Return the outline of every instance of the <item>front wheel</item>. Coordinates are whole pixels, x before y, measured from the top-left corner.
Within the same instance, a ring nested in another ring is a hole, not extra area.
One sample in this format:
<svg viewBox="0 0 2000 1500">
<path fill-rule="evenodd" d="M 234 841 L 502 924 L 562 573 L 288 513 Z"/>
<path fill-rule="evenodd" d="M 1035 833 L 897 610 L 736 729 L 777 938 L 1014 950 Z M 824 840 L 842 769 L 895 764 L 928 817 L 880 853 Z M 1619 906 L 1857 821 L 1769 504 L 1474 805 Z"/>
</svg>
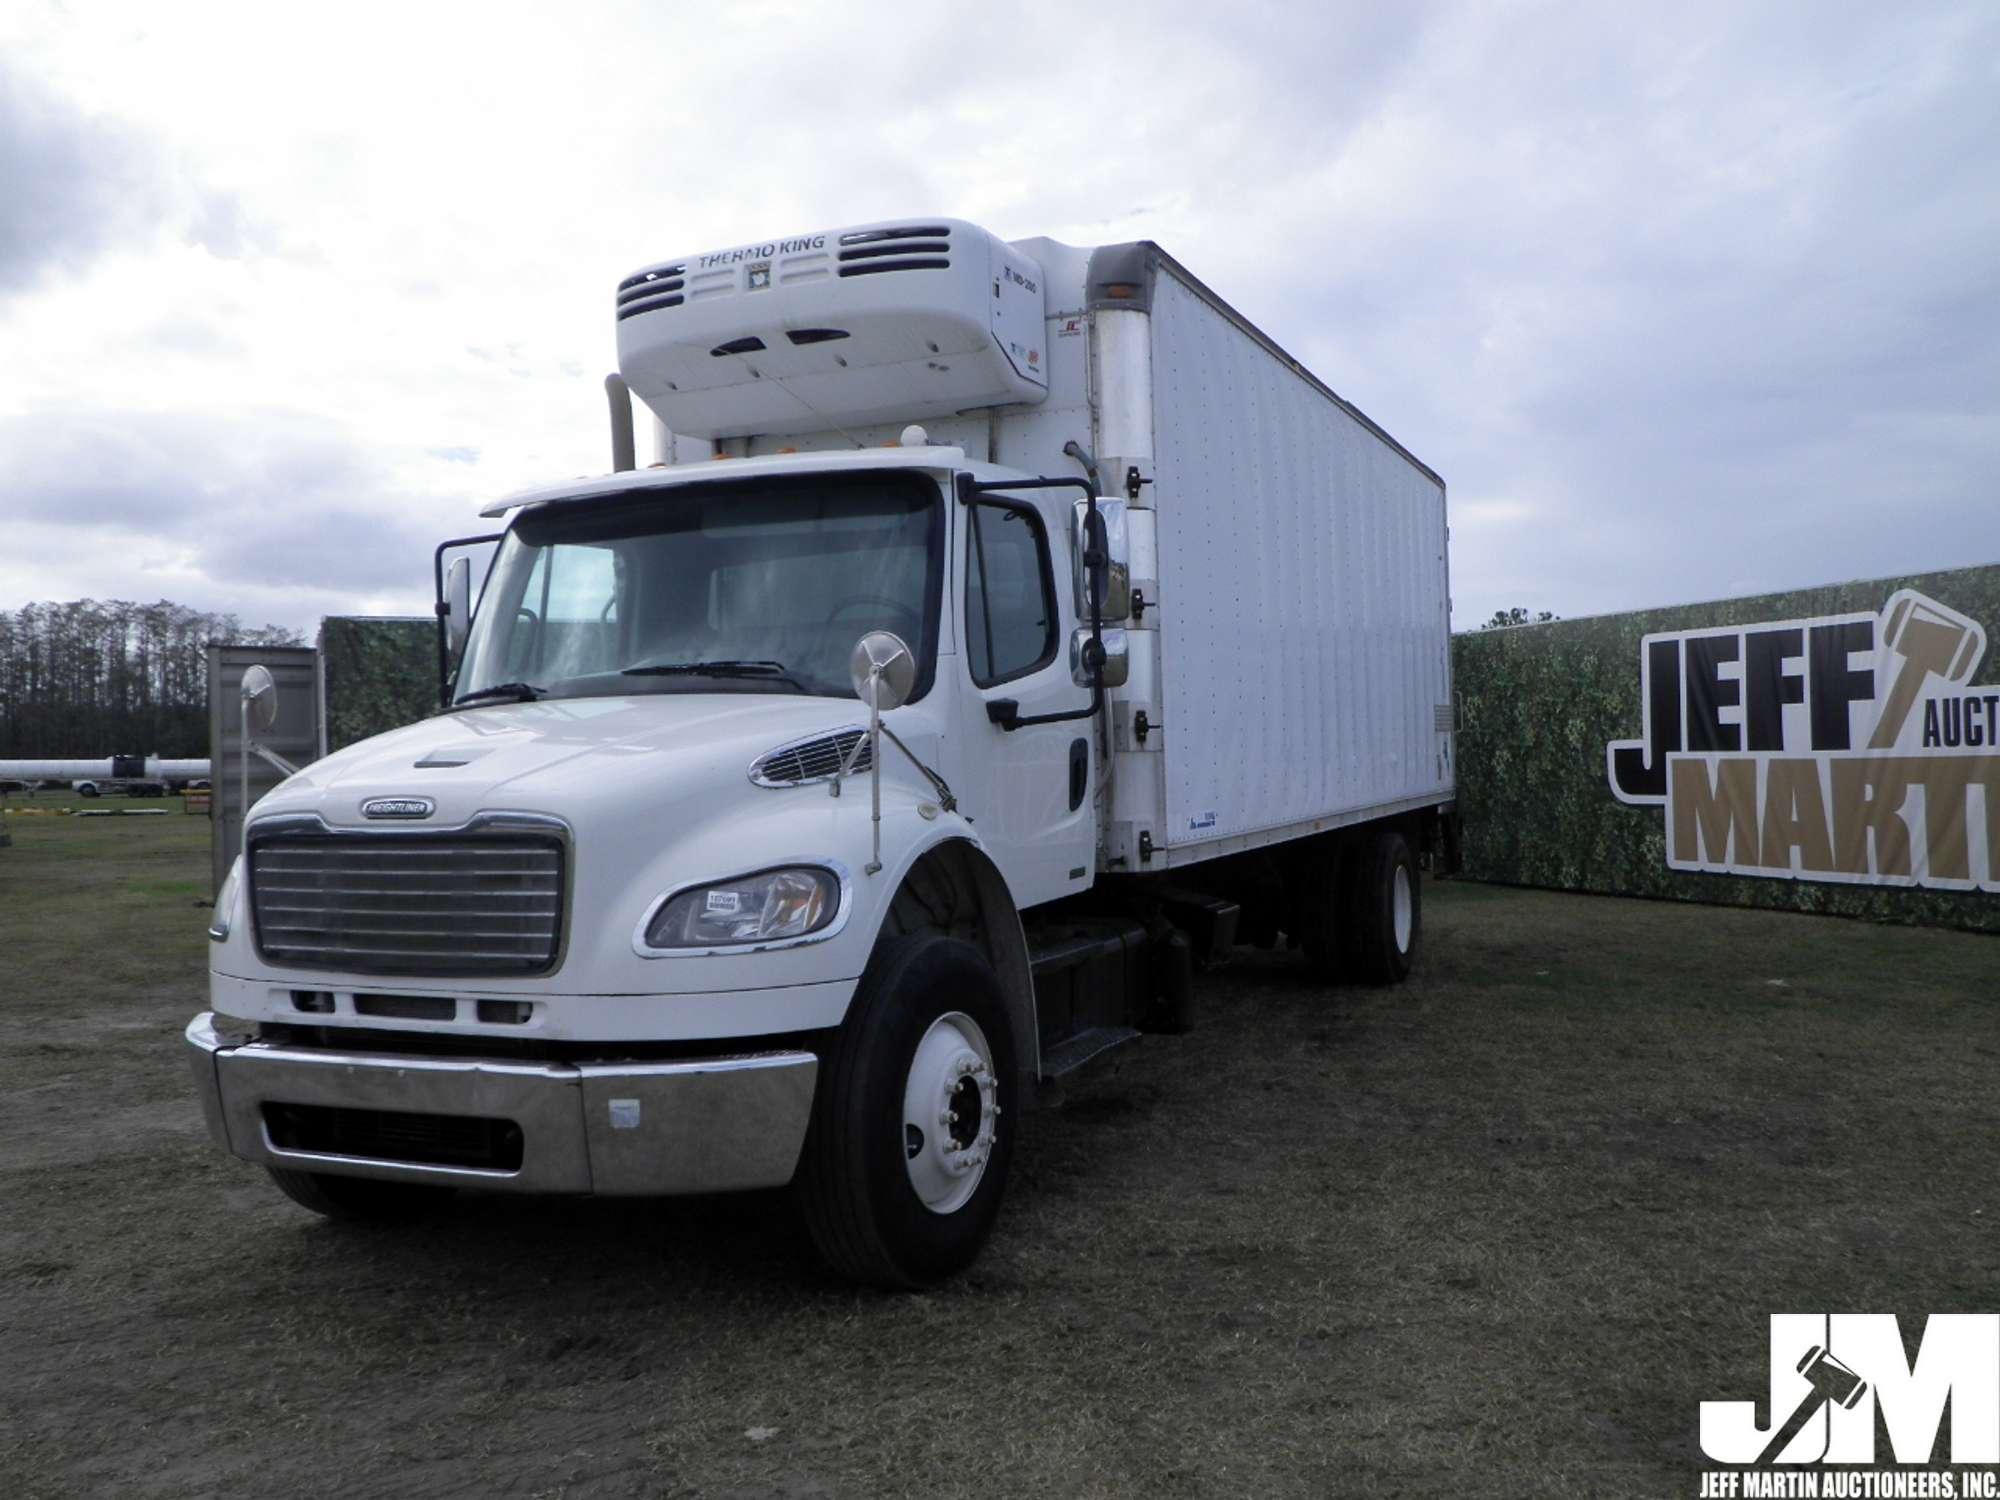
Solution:
<svg viewBox="0 0 2000 1500">
<path fill-rule="evenodd" d="M 1004 1192 L 1013 1138 L 1015 1061 L 1001 988 L 985 958 L 971 945 L 930 932 L 887 940 L 874 954 L 832 1044 L 822 1058 L 814 1114 L 799 1174 L 799 1194 L 807 1226 L 823 1258 L 834 1270 L 854 1280 L 894 1289 L 912 1289 L 934 1283 L 972 1263 L 989 1235 Z"/>
</svg>

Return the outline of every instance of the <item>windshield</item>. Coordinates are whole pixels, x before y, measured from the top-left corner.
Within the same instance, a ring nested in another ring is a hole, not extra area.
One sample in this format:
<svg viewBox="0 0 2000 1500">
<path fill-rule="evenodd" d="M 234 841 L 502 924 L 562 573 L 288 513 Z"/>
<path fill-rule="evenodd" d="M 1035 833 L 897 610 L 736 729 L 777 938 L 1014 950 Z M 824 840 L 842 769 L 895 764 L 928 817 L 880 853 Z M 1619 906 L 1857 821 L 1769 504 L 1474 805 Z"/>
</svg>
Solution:
<svg viewBox="0 0 2000 1500">
<path fill-rule="evenodd" d="M 920 666 L 914 698 L 927 689 L 933 673 L 942 559 L 942 512 L 936 483 L 915 475 L 875 474 L 691 487 L 599 504 L 560 505 L 521 516 L 502 543 L 478 609 L 455 687 L 454 702 L 664 692 L 759 692 L 852 697 L 847 661 L 857 638 L 872 629 L 892 630 L 910 645 Z"/>
</svg>

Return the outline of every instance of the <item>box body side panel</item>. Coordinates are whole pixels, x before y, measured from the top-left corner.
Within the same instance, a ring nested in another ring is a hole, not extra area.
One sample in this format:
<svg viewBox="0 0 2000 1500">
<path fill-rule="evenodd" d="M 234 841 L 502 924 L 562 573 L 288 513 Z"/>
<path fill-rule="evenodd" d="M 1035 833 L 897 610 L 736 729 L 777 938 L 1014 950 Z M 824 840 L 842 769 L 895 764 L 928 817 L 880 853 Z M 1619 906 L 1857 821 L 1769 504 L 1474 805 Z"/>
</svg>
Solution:
<svg viewBox="0 0 2000 1500">
<path fill-rule="evenodd" d="M 1449 702 L 1445 495 L 1442 486 L 1169 272 L 1155 285 L 1153 367 L 1160 588 L 1163 844 L 1178 851 L 1262 831 L 1452 794 L 1451 747 L 1437 708 Z"/>
</svg>

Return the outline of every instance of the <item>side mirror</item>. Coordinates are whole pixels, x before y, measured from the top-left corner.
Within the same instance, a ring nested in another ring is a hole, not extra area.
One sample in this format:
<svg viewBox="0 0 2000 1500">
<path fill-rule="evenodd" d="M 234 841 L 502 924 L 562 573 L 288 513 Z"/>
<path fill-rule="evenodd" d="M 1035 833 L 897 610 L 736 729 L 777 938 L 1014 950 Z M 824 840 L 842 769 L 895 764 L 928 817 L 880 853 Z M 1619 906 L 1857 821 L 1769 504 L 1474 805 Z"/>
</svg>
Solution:
<svg viewBox="0 0 2000 1500">
<path fill-rule="evenodd" d="M 277 720 L 279 709 L 277 687 L 272 673 L 263 664 L 254 664 L 246 669 L 241 680 L 240 691 L 246 725 L 261 734 L 270 732 Z"/>
<path fill-rule="evenodd" d="M 1106 689 L 1124 686 L 1129 678 L 1129 652 L 1127 631 L 1122 628 L 1105 627 L 1100 635 L 1104 654 L 1102 682 Z M 1073 682 L 1080 687 L 1089 688 L 1093 686 L 1088 657 L 1092 637 L 1090 628 L 1086 625 L 1076 629 L 1071 636 L 1069 658 Z"/>
<path fill-rule="evenodd" d="M 908 646 L 891 631 L 873 631 L 858 639 L 850 657 L 850 678 L 858 699 L 882 711 L 888 711 L 905 704 L 914 688 L 917 665 Z"/>
<path fill-rule="evenodd" d="M 1090 569 L 1085 559 L 1095 552 L 1102 559 L 1096 570 L 1102 620 L 1107 625 L 1125 620 L 1131 612 L 1130 555 L 1126 500 L 1113 497 L 1098 497 L 1095 502 L 1097 525 L 1092 536 L 1089 502 L 1076 501 L 1073 554 L 1076 618 L 1087 625 L 1090 619 Z"/>
<path fill-rule="evenodd" d="M 453 561 L 448 568 L 444 594 L 444 622 L 449 652 L 455 657 L 462 652 L 469 635 L 471 612 L 470 558 L 461 556 Z"/>
</svg>

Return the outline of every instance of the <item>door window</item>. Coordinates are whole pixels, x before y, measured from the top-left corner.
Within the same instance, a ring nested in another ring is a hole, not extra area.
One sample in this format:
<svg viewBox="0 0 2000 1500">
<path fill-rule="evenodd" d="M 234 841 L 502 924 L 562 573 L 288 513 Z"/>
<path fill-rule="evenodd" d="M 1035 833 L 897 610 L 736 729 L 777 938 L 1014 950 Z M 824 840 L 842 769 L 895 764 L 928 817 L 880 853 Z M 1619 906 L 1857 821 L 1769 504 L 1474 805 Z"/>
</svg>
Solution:
<svg viewBox="0 0 2000 1500">
<path fill-rule="evenodd" d="M 1046 534 L 1037 514 L 1026 506 L 982 499 L 969 506 L 966 578 L 966 631 L 968 664 L 974 684 L 987 688 L 1040 669 L 1054 659 L 1058 629 L 1057 609 Z"/>
</svg>

